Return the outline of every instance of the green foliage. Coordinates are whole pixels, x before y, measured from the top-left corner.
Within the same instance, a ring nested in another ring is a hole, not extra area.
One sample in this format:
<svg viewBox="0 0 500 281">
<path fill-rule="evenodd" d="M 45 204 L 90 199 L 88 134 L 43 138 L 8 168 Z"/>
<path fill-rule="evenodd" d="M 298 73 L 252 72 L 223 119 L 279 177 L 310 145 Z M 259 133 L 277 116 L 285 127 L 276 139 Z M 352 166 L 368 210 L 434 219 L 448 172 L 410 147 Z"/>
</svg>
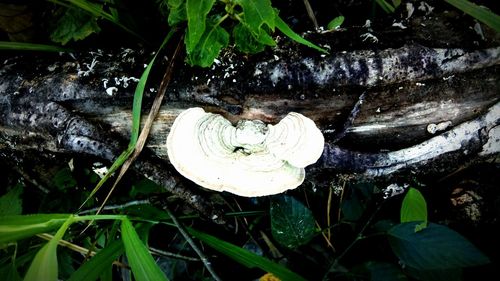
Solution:
<svg viewBox="0 0 500 281">
<path fill-rule="evenodd" d="M 17 185 L 5 194 L 4 195 L 0 197 L 0 216 L 14 215 L 18 215 L 22 213 L 22 202 L 21 195 L 23 191 L 23 187 L 21 184 L 17 184 Z"/>
<path fill-rule="evenodd" d="M 35 281 L 39 280 L 54 281 L 58 280 L 58 267 L 57 254 L 56 250 L 59 242 L 68 228 L 74 221 L 72 216 L 69 216 L 68 218 L 59 229 L 52 239 L 39 250 L 32 262 L 24 278 L 25 281 Z"/>
<path fill-rule="evenodd" d="M 427 227 L 421 231 L 415 232 L 418 222 L 409 222 L 396 225 L 388 231 L 388 236 L 391 247 L 400 260 L 406 265 L 421 271 L 440 270 L 449 270 L 464 267 L 483 265 L 489 263 L 489 259 L 472 244 L 462 236 L 456 232 L 445 226 L 432 223 L 429 223 Z"/>
<path fill-rule="evenodd" d="M 345 19 L 343 16 L 338 16 L 331 20 L 327 25 L 327 29 L 330 30 L 334 30 L 339 28 L 343 23 Z"/>
<path fill-rule="evenodd" d="M 315 221 L 311 211 L 299 201 L 290 196 L 280 195 L 272 198 L 270 207 L 271 227 L 272 234 L 275 240 L 280 244 L 290 249 L 294 249 L 309 242 L 316 233 L 315 228 Z"/>
<path fill-rule="evenodd" d="M 363 264 L 364 269 L 369 272 L 370 281 L 404 281 L 408 280 L 407 276 L 403 273 L 399 267 L 392 263 L 375 261 L 370 261 Z"/>
<path fill-rule="evenodd" d="M 0 217 L 0 245 L 10 242 L 14 242 L 18 240 L 32 236 L 39 233 L 50 231 L 60 226 L 68 219 L 69 215 L 65 214 L 36 214 L 34 215 L 24 215 L 6 216 Z"/>
<path fill-rule="evenodd" d="M 120 257 L 124 251 L 124 247 L 122 241 L 118 240 L 115 240 L 101 250 L 93 257 L 89 261 L 85 263 L 76 271 L 72 274 L 68 281 L 90 281 L 97 280 L 106 270 L 110 268 L 113 262 L 118 259 L 119 255 Z"/>
<path fill-rule="evenodd" d="M 188 26 L 185 39 L 186 37 L 185 43 L 188 54 L 191 54 L 200 41 L 205 32 L 206 26 L 207 16 L 211 9 L 215 1 L 216 0 L 186 0 L 186 11 L 188 22 Z M 209 27 L 207 33 L 210 34 L 211 32 L 211 27 Z M 200 48 L 208 47 L 206 46 L 201 46 Z M 208 37 L 206 33 L 204 38 Z M 215 43 L 210 41 L 209 43 Z"/>
<path fill-rule="evenodd" d="M 395 6 L 389 3 L 385 0 L 375 0 L 376 3 L 387 13 L 393 13 L 395 10 L 397 6 Z"/>
<path fill-rule="evenodd" d="M 185 42 L 188 62 L 192 65 L 207 67 L 213 64 L 215 58 L 219 55 L 220 51 L 229 44 L 230 34 L 222 24 L 228 18 L 238 21 L 237 23 L 229 27 L 237 49 L 243 52 L 252 54 L 263 51 L 266 46 L 275 46 L 276 43 L 270 34 L 277 28 L 286 35 L 297 42 L 326 53 L 325 50 L 304 39 L 290 29 L 287 24 L 278 17 L 278 11 L 272 7 L 270 0 L 232 0 L 216 2 L 212 0 L 165 0 L 170 10 L 168 21 L 171 26 L 179 25 L 187 20 L 187 28 Z M 217 8 L 221 3 L 225 4 L 224 14 Z"/>
<path fill-rule="evenodd" d="M 101 31 L 97 23 L 97 18 L 94 16 L 86 13 L 82 13 L 81 10 L 74 8 L 69 8 L 64 15 L 58 21 L 55 28 L 52 32 L 50 36 L 51 40 L 55 42 L 60 43 L 63 45 L 67 44 L 68 42 L 72 40 L 76 41 L 84 39 L 90 35 Z"/>
<path fill-rule="evenodd" d="M 188 50 L 188 62 L 193 65 L 197 65 L 203 67 L 207 67 L 211 65 L 219 54 L 222 49 L 228 45 L 229 39 L 229 35 L 225 29 L 220 26 L 221 20 L 213 19 L 207 19 L 207 28 L 195 47 L 191 50 Z M 186 42 L 187 47 L 189 43 Z M 187 36 L 185 41 L 188 40 Z"/>
<path fill-rule="evenodd" d="M 473 3 L 466 0 L 444 0 L 448 3 L 454 6 L 464 12 L 470 15 L 487 25 L 493 29 L 497 32 L 500 32 L 500 16 L 494 13 L 488 9 L 484 7 L 479 6 Z"/>
<path fill-rule="evenodd" d="M 281 280 L 286 281 L 305 281 L 306 279 L 279 264 L 257 255 L 242 248 L 210 235 L 195 230 L 191 228 L 187 228 L 188 232 L 193 236 L 205 243 L 216 250 L 228 256 L 237 262 L 247 267 L 251 268 L 256 267 L 273 274 Z"/>
<path fill-rule="evenodd" d="M 64 48 L 61 47 L 43 44 L 26 43 L 22 42 L 10 42 L 0 41 L 0 50 L 21 51 L 28 51 L 57 52 L 68 52 L 72 50 Z"/>
<path fill-rule="evenodd" d="M 69 167 L 65 167 L 67 168 L 60 169 L 54 176 L 52 180 L 53 185 L 57 188 L 57 189 L 62 191 L 70 188 L 74 188 L 77 184 L 76 180 L 75 180 Z"/>
<path fill-rule="evenodd" d="M 400 213 L 400 223 L 411 222 L 421 222 L 414 231 L 419 231 L 425 227 L 427 223 L 427 205 L 425 199 L 422 195 L 417 189 L 410 187 L 403 200 Z"/>
<path fill-rule="evenodd" d="M 140 281 L 155 280 L 161 281 L 162 280 L 168 280 L 165 275 L 156 264 L 148 249 L 140 239 L 137 233 L 131 223 L 128 219 L 124 219 L 121 224 L 122 238 L 128 260 L 132 269 L 133 274 L 136 280 Z"/>
</svg>

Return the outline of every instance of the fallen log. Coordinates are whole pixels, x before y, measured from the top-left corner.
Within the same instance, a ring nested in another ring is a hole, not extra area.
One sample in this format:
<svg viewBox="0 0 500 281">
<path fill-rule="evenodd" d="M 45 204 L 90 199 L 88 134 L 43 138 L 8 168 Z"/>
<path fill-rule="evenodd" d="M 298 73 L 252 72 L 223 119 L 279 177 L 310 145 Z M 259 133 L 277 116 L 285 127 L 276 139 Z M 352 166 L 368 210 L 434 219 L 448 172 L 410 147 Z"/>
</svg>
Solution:
<svg viewBox="0 0 500 281">
<path fill-rule="evenodd" d="M 185 65 L 177 69 L 163 105 L 153 127 L 143 156 L 133 165 L 136 170 L 185 200 L 201 212 L 216 220 L 221 217 L 198 188 L 181 178 L 169 164 L 166 149 L 166 137 L 175 117 L 185 109 L 198 106 L 210 112 L 219 113 L 233 122 L 243 119 L 257 119 L 274 124 L 290 111 L 299 112 L 314 120 L 324 134 L 327 142 L 322 159 L 309 170 L 331 169 L 364 177 L 387 177 L 417 171 L 422 174 L 449 172 L 467 163 L 498 157 L 500 150 L 499 124 L 500 120 L 499 94 L 500 47 L 491 46 L 481 49 L 439 48 L 425 47 L 419 44 L 407 44 L 380 50 L 333 51 L 327 56 L 318 54 L 302 55 L 300 48 L 285 51 L 286 45 L 250 60 L 236 60 L 237 53 L 229 50 L 208 70 L 193 69 Z M 21 151 L 33 150 L 54 153 L 90 155 L 112 163 L 126 146 L 131 122 L 131 105 L 133 90 L 148 58 L 142 51 L 123 50 L 96 50 L 74 54 L 24 55 L 5 57 L 0 72 L 0 150 Z M 151 102 L 158 82 L 153 82 L 145 95 L 146 104 Z M 363 99 L 353 115 L 353 110 L 361 95 Z"/>
</svg>

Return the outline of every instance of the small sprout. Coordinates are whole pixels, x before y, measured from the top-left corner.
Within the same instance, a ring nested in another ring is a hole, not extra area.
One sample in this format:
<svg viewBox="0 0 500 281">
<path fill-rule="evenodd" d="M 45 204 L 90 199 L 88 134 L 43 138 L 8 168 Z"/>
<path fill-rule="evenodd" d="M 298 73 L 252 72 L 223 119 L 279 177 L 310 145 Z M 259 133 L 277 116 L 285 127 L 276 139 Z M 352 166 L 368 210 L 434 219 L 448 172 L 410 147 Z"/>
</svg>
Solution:
<svg viewBox="0 0 500 281">
<path fill-rule="evenodd" d="M 343 16 L 339 16 L 337 17 L 336 17 L 328 23 L 327 28 L 329 30 L 336 30 L 340 28 L 340 27 L 343 23 L 345 18 Z"/>
</svg>

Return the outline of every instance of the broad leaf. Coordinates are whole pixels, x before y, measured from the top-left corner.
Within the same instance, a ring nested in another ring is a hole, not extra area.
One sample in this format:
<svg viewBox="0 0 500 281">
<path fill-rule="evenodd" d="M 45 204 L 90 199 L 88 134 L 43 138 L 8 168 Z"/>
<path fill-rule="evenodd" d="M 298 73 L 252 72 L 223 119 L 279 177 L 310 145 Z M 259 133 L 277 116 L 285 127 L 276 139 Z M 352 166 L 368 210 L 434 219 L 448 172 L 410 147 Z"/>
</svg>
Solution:
<svg viewBox="0 0 500 281">
<path fill-rule="evenodd" d="M 211 20 L 207 21 L 207 28 L 204 33 L 198 44 L 188 55 L 188 62 L 192 65 L 197 65 L 203 67 L 209 67 L 213 63 L 215 58 L 219 55 L 221 49 L 227 46 L 229 39 L 229 35 L 226 30 L 219 26 L 218 22 Z"/>
<path fill-rule="evenodd" d="M 369 261 L 371 262 L 367 262 L 363 265 L 366 270 L 368 270 L 370 276 L 369 281 L 404 281 L 408 280 L 405 274 L 401 271 L 400 267 L 394 264 L 385 262 Z"/>
<path fill-rule="evenodd" d="M 266 45 L 273 46 L 277 44 L 268 33 L 262 30 L 258 37 L 255 37 L 245 25 L 240 23 L 234 27 L 233 32 L 233 36 L 235 41 L 235 45 L 241 52 L 253 54 L 263 51 Z"/>
<path fill-rule="evenodd" d="M 7 216 L 0 217 L 0 245 L 9 242 L 13 242 L 25 238 L 30 237 L 36 234 L 52 230 L 60 226 L 68 219 L 70 215 L 64 214 L 52 214 L 48 215 L 44 214 L 38 214 L 34 215 L 29 215 Z"/>
<path fill-rule="evenodd" d="M 100 28 L 97 24 L 97 18 L 79 9 L 75 8 L 69 8 L 64 15 L 58 21 L 55 28 L 52 32 L 50 36 L 51 40 L 55 42 L 61 43 L 63 45 L 67 44 L 71 40 L 75 41 L 84 39 L 90 35 L 94 33 L 100 32 Z"/>
<path fill-rule="evenodd" d="M 247 250 L 212 236 L 205 233 L 199 232 L 191 228 L 187 228 L 188 232 L 195 237 L 216 250 L 226 255 L 237 262 L 247 267 L 251 268 L 256 267 L 273 274 L 281 280 L 284 281 L 305 281 L 305 279 L 299 275 L 291 271 L 285 267 L 277 263 L 271 261 L 266 258 L 257 255 Z"/>
<path fill-rule="evenodd" d="M 443 270 L 464 267 L 482 265 L 490 262 L 488 258 L 466 239 L 456 232 L 445 226 L 431 223 L 421 231 L 415 232 L 415 228 L 419 222 L 410 222 L 396 225 L 388 231 L 388 236 L 391 247 L 394 252 L 403 263 L 418 270 Z"/>
<path fill-rule="evenodd" d="M 186 11 L 188 22 L 188 27 L 186 37 L 186 42 L 187 52 L 191 53 L 198 44 L 205 32 L 206 26 L 207 16 L 213 5 L 216 0 L 187 0 L 186 5 Z"/>
<path fill-rule="evenodd" d="M 261 28 L 264 24 L 273 31 L 275 27 L 275 13 L 270 0 L 237 0 L 236 3 L 242 7 L 244 15 L 244 20 L 249 29 L 255 36 L 260 36 Z"/>
<path fill-rule="evenodd" d="M 169 8 L 168 20 L 168 24 L 171 26 L 175 26 L 179 23 L 187 20 L 186 7 L 186 0 L 168 0 L 167 4 Z"/>
<path fill-rule="evenodd" d="M 22 212 L 22 202 L 21 195 L 23 191 L 23 189 L 22 185 L 18 184 L 18 185 L 2 196 L 0 198 L 0 216 L 13 215 L 20 215 Z"/>
<path fill-rule="evenodd" d="M 124 244 L 127 257 L 135 279 L 139 281 L 154 280 L 168 280 L 164 274 L 155 262 L 148 249 L 143 243 L 129 220 L 125 218 L 121 223 L 122 239 Z"/>
<path fill-rule="evenodd" d="M 400 223 L 411 222 L 416 222 L 414 221 L 424 222 L 424 228 L 427 221 L 427 207 L 425 199 L 422 195 L 417 189 L 413 188 L 409 188 L 409 189 L 404 198 L 402 204 L 400 214 Z"/>
<path fill-rule="evenodd" d="M 291 196 L 282 195 L 272 198 L 270 210 L 272 235 L 277 242 L 286 247 L 292 249 L 305 244 L 309 242 L 311 238 L 315 235 L 315 221 L 311 211 L 300 202 Z"/>
<path fill-rule="evenodd" d="M 113 262 L 123 253 L 124 249 L 123 243 L 119 240 L 115 240 L 101 250 L 93 257 L 87 262 L 80 267 L 71 276 L 67 281 L 90 281 L 97 280 L 105 270 L 111 268 Z"/>
<path fill-rule="evenodd" d="M 344 21 L 345 18 L 343 16 L 340 16 L 336 17 L 328 23 L 327 28 L 329 30 L 334 30 L 340 27 Z"/>
</svg>

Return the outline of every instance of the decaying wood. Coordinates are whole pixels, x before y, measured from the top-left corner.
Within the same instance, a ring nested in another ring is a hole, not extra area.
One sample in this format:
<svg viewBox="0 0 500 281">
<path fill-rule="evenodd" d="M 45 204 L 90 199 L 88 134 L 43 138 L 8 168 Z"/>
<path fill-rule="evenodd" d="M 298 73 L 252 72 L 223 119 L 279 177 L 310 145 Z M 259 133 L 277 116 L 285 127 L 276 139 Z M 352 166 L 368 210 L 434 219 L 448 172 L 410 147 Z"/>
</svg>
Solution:
<svg viewBox="0 0 500 281">
<path fill-rule="evenodd" d="M 201 70 L 185 66 L 178 68 L 159 114 L 153 126 L 146 150 L 134 165 L 135 169 L 216 220 L 220 215 L 204 198 L 201 191 L 180 177 L 168 163 L 165 144 L 167 134 L 176 116 L 186 108 L 199 106 L 208 111 L 220 113 L 233 122 L 243 118 L 277 122 L 289 111 L 299 112 L 313 119 L 324 133 L 327 143 L 322 159 L 311 170 L 331 169 L 371 177 L 389 177 L 399 173 L 448 171 L 471 161 L 495 157 L 500 154 L 500 47 L 491 46 L 473 49 L 426 47 L 419 44 L 407 44 L 397 47 L 375 50 L 332 51 L 329 55 L 302 53 L 300 48 L 291 49 L 279 48 L 248 60 L 231 51 L 224 54 L 211 69 Z M 112 162 L 126 146 L 131 122 L 131 103 L 133 91 L 149 55 L 138 51 L 123 49 L 117 52 L 98 50 L 89 53 L 11 56 L 4 59 L 0 74 L 0 150 L 41 150 L 48 152 L 91 155 Z M 337 143 L 335 139 L 362 93 L 364 98 L 357 114 L 348 128 L 346 136 Z M 154 95 L 155 83 L 154 78 L 145 96 L 146 104 Z M 442 126 L 442 131 L 430 132 L 429 125 Z"/>
</svg>

